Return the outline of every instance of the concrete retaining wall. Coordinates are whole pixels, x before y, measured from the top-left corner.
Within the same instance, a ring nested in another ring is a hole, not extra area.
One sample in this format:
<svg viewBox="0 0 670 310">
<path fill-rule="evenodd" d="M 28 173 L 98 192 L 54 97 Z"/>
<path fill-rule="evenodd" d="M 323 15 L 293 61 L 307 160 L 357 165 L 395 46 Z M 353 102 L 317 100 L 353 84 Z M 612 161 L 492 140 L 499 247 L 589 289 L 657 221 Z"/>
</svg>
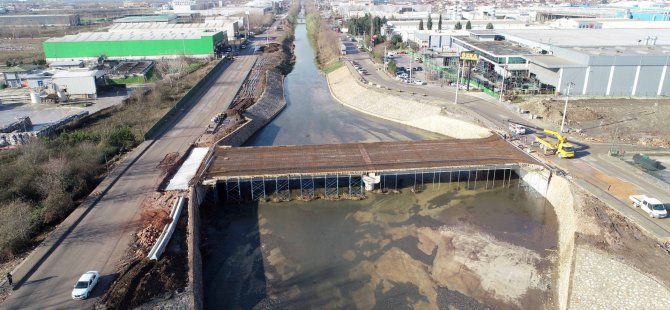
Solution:
<svg viewBox="0 0 670 310">
<path fill-rule="evenodd" d="M 199 310 L 203 308 L 203 297 L 204 295 L 202 277 L 202 261 L 200 249 L 200 216 L 199 211 L 200 205 L 205 196 L 206 191 L 204 187 L 198 186 L 190 187 L 188 205 L 187 243 L 188 251 L 188 287 L 187 291 L 192 294 L 190 309 Z"/>
<path fill-rule="evenodd" d="M 231 133 L 217 142 L 217 145 L 240 146 L 244 143 L 255 133 L 268 123 L 285 108 L 286 104 L 283 91 L 283 75 L 270 71 L 266 73 L 266 88 L 258 101 L 248 109 L 244 116 L 249 120 Z"/>
<path fill-rule="evenodd" d="M 553 206 L 557 216 L 558 222 L 558 237 L 559 241 L 557 290 L 558 304 L 560 310 L 567 309 L 568 305 L 570 287 L 575 249 L 575 242 L 576 222 L 574 206 L 574 198 L 571 187 L 571 184 L 566 178 L 550 174 L 549 171 L 539 166 L 531 165 L 520 168 L 519 175 L 527 184 L 547 199 Z"/>
<path fill-rule="evenodd" d="M 441 108 L 437 106 L 388 94 L 378 92 L 360 85 L 345 66 L 334 71 L 327 75 L 330 90 L 334 98 L 344 105 L 361 112 L 384 119 L 459 139 L 473 139 L 489 137 L 492 133 L 488 129 L 471 123 L 441 114 Z"/>
</svg>

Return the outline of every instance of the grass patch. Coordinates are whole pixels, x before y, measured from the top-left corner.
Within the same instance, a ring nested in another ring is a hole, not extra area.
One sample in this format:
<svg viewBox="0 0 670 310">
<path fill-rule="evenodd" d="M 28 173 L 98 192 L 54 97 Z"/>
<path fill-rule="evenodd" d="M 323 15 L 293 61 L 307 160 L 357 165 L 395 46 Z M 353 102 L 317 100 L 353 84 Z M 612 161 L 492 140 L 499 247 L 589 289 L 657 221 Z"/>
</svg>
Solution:
<svg viewBox="0 0 670 310">
<path fill-rule="evenodd" d="M 339 60 L 334 60 L 327 64 L 322 67 L 322 71 L 327 74 L 332 72 L 338 69 L 343 66 L 343 62 Z"/>
</svg>

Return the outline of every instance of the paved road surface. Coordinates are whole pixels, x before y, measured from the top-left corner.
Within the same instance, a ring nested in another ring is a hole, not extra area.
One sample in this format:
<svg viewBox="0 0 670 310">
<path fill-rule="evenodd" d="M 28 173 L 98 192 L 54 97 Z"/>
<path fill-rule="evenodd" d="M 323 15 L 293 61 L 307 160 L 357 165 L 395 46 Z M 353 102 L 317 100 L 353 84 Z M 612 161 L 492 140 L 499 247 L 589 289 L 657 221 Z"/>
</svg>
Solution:
<svg viewBox="0 0 670 310">
<path fill-rule="evenodd" d="M 146 141 L 127 157 L 118 169 L 123 169 L 122 173 L 108 190 L 103 187 L 110 182 L 106 180 L 96 191 L 103 192 L 102 198 L 89 209 L 78 208 L 66 220 L 15 272 L 16 290 L 1 306 L 5 309 L 66 309 L 90 307 L 96 298 L 83 301 L 72 301 L 70 295 L 73 284 L 82 273 L 89 270 L 97 270 L 101 272 L 102 282 L 94 291 L 93 297 L 99 297 L 109 284 L 116 265 L 128 247 L 132 235 L 136 229 L 139 216 L 139 206 L 146 194 L 152 192 L 160 181 L 160 171 L 156 167 L 166 154 L 172 152 L 184 153 L 200 134 L 204 132 L 206 125 L 214 115 L 225 110 L 232 100 L 252 66 L 257 55 L 243 55 L 227 65 L 209 87 L 200 92 L 198 99 L 191 108 L 185 108 L 183 117 L 176 119 L 170 124 L 166 125 L 167 131 L 156 140 Z"/>
<path fill-rule="evenodd" d="M 568 172 L 593 194 L 607 202 L 647 229 L 658 237 L 670 239 L 670 219 L 651 219 L 639 209 L 631 209 L 628 200 L 613 196 L 607 192 L 608 185 L 590 173 L 596 171 L 634 185 L 640 193 L 650 195 L 658 198 L 665 202 L 670 202 L 670 185 L 657 180 L 632 167 L 608 156 L 609 145 L 591 144 L 583 144 L 577 143 L 579 147 L 575 158 L 570 160 L 558 159 L 552 156 L 544 158 L 554 165 Z M 475 113 L 490 126 L 506 130 L 508 124 L 507 119 L 544 128 L 551 128 L 558 131 L 557 126 L 536 120 L 531 121 L 514 111 L 509 104 L 501 103 L 496 99 L 480 92 L 471 92 L 459 91 L 458 106 L 463 107 Z M 349 41 L 343 41 L 347 48 L 347 58 L 358 62 L 370 74 L 363 76 L 367 80 L 394 89 L 402 89 L 423 94 L 436 99 L 443 100 L 442 106 L 453 105 L 455 93 L 455 87 L 441 86 L 437 84 L 421 86 L 403 83 L 392 78 L 380 70 L 381 66 L 371 62 L 367 53 L 360 52 L 356 49 L 355 44 Z M 638 146 L 630 146 L 626 148 L 628 152 L 646 148 Z"/>
</svg>

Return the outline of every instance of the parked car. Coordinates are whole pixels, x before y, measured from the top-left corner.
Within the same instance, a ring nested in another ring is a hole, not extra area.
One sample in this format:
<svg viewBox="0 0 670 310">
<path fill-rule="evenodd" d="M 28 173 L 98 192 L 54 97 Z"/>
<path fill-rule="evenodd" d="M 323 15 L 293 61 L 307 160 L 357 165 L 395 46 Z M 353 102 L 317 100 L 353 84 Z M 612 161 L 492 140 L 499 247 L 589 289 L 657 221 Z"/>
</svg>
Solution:
<svg viewBox="0 0 670 310">
<path fill-rule="evenodd" d="M 420 67 L 416 67 L 415 71 L 423 71 L 423 68 L 419 66 Z"/>
<path fill-rule="evenodd" d="M 71 295 L 73 299 L 80 299 L 82 300 L 88 298 L 90 294 L 98 282 L 100 277 L 99 271 L 88 271 L 81 276 L 75 284 Z"/>
<path fill-rule="evenodd" d="M 526 127 L 523 126 L 518 124 L 510 124 L 509 127 L 510 132 L 515 135 L 522 135 L 527 133 Z"/>
<path fill-rule="evenodd" d="M 415 79 L 414 82 L 415 84 L 420 85 L 426 85 L 426 82 L 425 82 L 421 80 Z"/>
<path fill-rule="evenodd" d="M 653 218 L 665 218 L 668 214 L 665 205 L 655 198 L 651 198 L 644 195 L 632 195 L 628 197 L 633 203 L 633 207 L 639 207 Z"/>
</svg>

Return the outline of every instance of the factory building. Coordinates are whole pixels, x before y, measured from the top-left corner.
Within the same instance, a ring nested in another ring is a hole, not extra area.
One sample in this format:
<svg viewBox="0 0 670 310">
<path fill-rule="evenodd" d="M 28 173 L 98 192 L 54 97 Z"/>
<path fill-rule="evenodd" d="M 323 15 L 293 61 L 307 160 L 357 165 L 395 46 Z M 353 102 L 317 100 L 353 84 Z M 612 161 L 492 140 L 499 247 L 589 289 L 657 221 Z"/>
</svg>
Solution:
<svg viewBox="0 0 670 310">
<path fill-rule="evenodd" d="M 177 15 L 173 14 L 161 14 L 159 15 L 150 15 L 132 16 L 128 16 L 121 18 L 115 19 L 113 22 L 116 24 L 139 23 L 152 23 L 169 24 L 173 24 L 177 23 Z"/>
<path fill-rule="evenodd" d="M 239 36 L 239 27 L 237 21 L 225 20 L 207 20 L 203 23 L 170 24 L 156 23 L 132 23 L 114 24 L 109 28 L 109 32 L 125 33 L 130 32 L 138 33 L 143 32 L 147 33 L 152 32 L 171 32 L 194 31 L 206 31 L 223 32 L 227 34 L 228 40 Z"/>
<path fill-rule="evenodd" d="M 83 33 L 56 38 L 52 38 L 42 43 L 47 62 L 75 60 L 96 60 L 102 56 L 108 59 L 157 59 L 176 58 L 184 56 L 191 58 L 212 58 L 227 42 L 226 33 L 221 31 L 183 30 L 184 31 L 128 32 L 101 32 Z"/>
<path fill-rule="evenodd" d="M 99 85 L 105 85 L 105 75 L 104 71 L 98 70 L 81 70 L 79 71 L 57 71 L 52 77 L 53 83 L 58 91 L 61 91 L 70 96 L 85 98 L 97 98 L 97 89 Z"/>
<path fill-rule="evenodd" d="M 0 15 L 0 26 L 4 27 L 27 26 L 77 26 L 81 24 L 79 15 L 73 14 L 67 15 Z"/>
<path fill-rule="evenodd" d="M 634 97 L 670 96 L 670 73 L 668 69 L 670 65 L 670 31 L 662 29 L 520 29 L 518 30 L 482 31 L 474 31 L 467 37 L 453 37 L 454 45 L 462 51 L 471 51 L 481 55 L 475 69 L 478 76 L 501 88 L 504 80 L 504 89 L 522 89 L 532 87 L 540 87 L 564 94 L 570 85 L 570 95 Z"/>
</svg>

